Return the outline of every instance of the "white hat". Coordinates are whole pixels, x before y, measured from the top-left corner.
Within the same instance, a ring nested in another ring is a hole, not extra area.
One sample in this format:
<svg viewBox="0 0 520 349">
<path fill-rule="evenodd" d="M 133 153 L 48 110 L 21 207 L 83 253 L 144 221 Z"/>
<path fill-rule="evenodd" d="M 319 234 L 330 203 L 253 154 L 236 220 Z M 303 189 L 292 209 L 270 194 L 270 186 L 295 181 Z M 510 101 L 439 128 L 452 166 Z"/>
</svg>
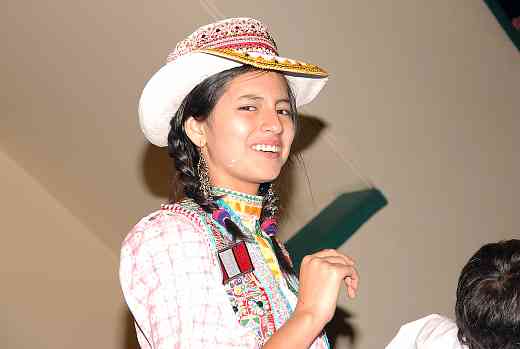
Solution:
<svg viewBox="0 0 520 349">
<path fill-rule="evenodd" d="M 313 100 L 326 83 L 328 73 L 318 66 L 278 56 L 276 45 L 264 24 L 252 18 L 230 18 L 201 27 L 177 44 L 173 52 L 169 54 L 166 64 L 155 73 L 145 86 L 139 102 L 139 119 L 142 131 L 150 142 L 158 146 L 167 146 L 167 138 L 170 127 L 170 122 L 185 97 L 190 93 L 192 89 L 208 77 L 223 71 L 246 64 L 262 69 L 279 71 L 285 74 L 295 96 L 297 107 L 306 104 Z"/>
</svg>

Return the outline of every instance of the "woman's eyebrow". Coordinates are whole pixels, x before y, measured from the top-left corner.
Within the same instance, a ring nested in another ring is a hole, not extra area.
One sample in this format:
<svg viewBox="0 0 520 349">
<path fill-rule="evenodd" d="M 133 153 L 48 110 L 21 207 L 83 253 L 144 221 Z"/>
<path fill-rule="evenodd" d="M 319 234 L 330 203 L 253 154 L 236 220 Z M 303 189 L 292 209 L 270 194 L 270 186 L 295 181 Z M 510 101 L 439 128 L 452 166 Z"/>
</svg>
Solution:
<svg viewBox="0 0 520 349">
<path fill-rule="evenodd" d="M 255 101 L 264 99 L 264 97 L 252 94 L 248 94 L 238 97 L 239 101 L 240 99 L 244 99 L 255 100 Z M 283 98 L 276 100 L 275 104 L 284 103 L 290 103 L 289 99 L 287 98 Z"/>
<path fill-rule="evenodd" d="M 252 94 L 245 94 L 247 95 L 243 95 L 238 98 L 238 99 L 242 99 L 259 100 L 263 100 L 264 98 L 260 96 Z"/>
<path fill-rule="evenodd" d="M 288 98 L 281 98 L 283 99 L 279 99 L 275 102 L 277 103 L 275 104 L 284 103 L 290 104 L 290 102 Z"/>
</svg>

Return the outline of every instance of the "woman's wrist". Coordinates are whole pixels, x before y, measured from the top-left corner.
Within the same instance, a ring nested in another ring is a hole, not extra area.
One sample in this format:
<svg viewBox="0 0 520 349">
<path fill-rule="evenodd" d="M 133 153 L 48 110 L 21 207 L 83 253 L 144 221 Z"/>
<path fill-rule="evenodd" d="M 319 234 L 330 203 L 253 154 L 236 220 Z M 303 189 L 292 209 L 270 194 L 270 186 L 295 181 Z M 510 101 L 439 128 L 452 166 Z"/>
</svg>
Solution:
<svg viewBox="0 0 520 349">
<path fill-rule="evenodd" d="M 320 319 L 312 313 L 306 310 L 302 310 L 297 307 L 291 316 L 290 320 L 297 321 L 300 327 L 305 329 L 306 333 L 312 333 L 315 337 L 319 335 L 322 331 L 326 323 L 326 322 Z"/>
<path fill-rule="evenodd" d="M 309 312 L 297 309 L 281 328 L 267 341 L 263 348 L 268 349 L 282 348 L 305 349 L 309 348 L 322 331 L 324 326 L 323 322 L 318 320 L 314 315 Z"/>
</svg>

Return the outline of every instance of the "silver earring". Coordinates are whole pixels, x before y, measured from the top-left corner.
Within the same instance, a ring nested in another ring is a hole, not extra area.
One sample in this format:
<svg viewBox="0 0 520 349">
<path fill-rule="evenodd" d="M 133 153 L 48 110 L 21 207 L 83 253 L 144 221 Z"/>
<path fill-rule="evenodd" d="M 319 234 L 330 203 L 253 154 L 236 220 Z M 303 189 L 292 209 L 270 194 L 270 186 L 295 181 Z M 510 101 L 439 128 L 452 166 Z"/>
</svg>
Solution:
<svg viewBox="0 0 520 349">
<path fill-rule="evenodd" d="M 198 179 L 199 179 L 200 186 L 200 190 L 203 195 L 208 200 L 211 196 L 211 183 L 209 177 L 208 167 L 206 162 L 202 154 L 200 154 L 199 159 L 197 166 Z"/>
</svg>

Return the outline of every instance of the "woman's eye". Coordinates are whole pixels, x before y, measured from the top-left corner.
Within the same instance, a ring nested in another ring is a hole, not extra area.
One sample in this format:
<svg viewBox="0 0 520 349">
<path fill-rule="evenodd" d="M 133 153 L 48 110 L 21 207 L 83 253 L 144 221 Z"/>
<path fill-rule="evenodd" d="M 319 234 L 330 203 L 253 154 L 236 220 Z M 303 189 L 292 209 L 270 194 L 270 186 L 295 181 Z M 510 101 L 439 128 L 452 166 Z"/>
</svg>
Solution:
<svg viewBox="0 0 520 349">
<path fill-rule="evenodd" d="M 291 114 L 290 110 L 284 109 L 280 109 L 279 111 L 278 109 L 278 114 L 286 116 L 290 116 Z"/>
<path fill-rule="evenodd" d="M 238 108 L 240 109 L 238 110 L 251 111 L 256 111 L 256 107 L 252 106 L 242 106 Z"/>
</svg>

